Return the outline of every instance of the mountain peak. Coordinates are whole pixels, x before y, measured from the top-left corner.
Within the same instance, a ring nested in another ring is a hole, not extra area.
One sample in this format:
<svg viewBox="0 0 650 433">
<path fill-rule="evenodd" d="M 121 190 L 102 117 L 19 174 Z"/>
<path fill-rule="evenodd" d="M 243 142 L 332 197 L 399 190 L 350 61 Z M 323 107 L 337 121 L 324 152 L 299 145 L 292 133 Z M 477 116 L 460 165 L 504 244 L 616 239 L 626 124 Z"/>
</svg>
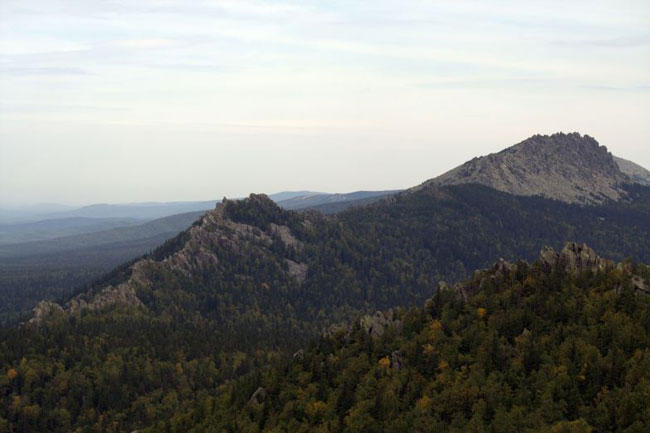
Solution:
<svg viewBox="0 0 650 433">
<path fill-rule="evenodd" d="M 458 167 L 413 189 L 417 190 L 428 187 L 472 183 L 479 183 L 501 191 L 524 196 L 541 196 L 570 203 L 589 204 L 597 204 L 610 200 L 620 200 L 625 194 L 621 186 L 633 180 L 621 171 L 612 154 L 592 137 L 575 133 L 557 133 L 550 135 L 535 135 L 500 152 L 473 159 Z"/>
</svg>

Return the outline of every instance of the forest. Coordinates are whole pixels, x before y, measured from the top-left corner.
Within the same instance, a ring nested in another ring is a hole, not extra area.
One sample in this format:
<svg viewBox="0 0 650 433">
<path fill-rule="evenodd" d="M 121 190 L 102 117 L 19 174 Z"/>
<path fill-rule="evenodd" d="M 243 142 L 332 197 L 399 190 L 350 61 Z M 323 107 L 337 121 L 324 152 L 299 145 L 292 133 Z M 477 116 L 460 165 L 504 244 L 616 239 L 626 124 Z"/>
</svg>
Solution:
<svg viewBox="0 0 650 433">
<path fill-rule="evenodd" d="M 508 348 L 526 329 L 552 350 L 567 330 L 542 329 L 555 323 L 540 310 L 539 317 L 519 317 L 528 310 L 522 303 L 504 309 L 500 296 L 512 289 L 496 288 L 473 306 L 485 309 L 489 320 L 501 320 L 474 342 L 459 337 L 463 325 L 470 326 L 471 315 L 437 289 L 441 280 L 460 281 L 501 258 L 533 260 L 544 246 L 560 248 L 567 239 L 587 243 L 603 256 L 628 263 L 634 272 L 647 280 L 646 268 L 633 262 L 650 262 L 650 189 L 640 187 L 629 190 L 634 200 L 595 207 L 570 205 L 542 198 L 514 196 L 476 185 L 462 185 L 405 194 L 329 217 L 313 211 L 284 211 L 263 195 L 223 203 L 220 216 L 212 213 L 143 258 L 120 266 L 94 283 L 71 294 L 90 301 L 104 286 L 130 283 L 142 305 L 113 305 L 98 310 L 56 311 L 43 323 L 0 328 L 0 431 L 25 432 L 43 431 L 116 432 L 150 428 L 156 431 L 279 429 L 318 427 L 335 431 L 370 431 L 416 425 L 418 405 L 389 421 L 401 422 L 391 427 L 378 415 L 389 412 L 356 392 L 359 383 L 335 383 L 321 365 L 320 353 L 347 361 L 326 368 L 350 368 L 347 375 L 359 380 L 382 371 L 374 355 L 383 358 L 397 349 L 413 364 L 385 383 L 405 406 L 422 399 L 422 405 L 432 409 L 446 387 L 436 381 L 441 360 L 449 363 L 449 381 L 464 387 L 473 362 L 433 356 L 437 348 L 431 340 L 430 362 L 421 363 L 420 348 L 407 346 L 435 319 L 444 324 L 446 338 L 440 349 L 450 353 L 462 346 L 467 356 L 483 354 L 484 336 L 500 351 L 493 356 L 514 356 Z M 326 329 L 360 315 L 397 307 L 407 336 L 396 333 L 391 352 L 378 351 L 382 343 L 369 339 L 333 335 L 314 344 Z M 564 420 L 555 412 L 532 419 L 526 411 L 540 402 L 531 395 L 514 397 L 504 407 L 495 407 L 485 398 L 484 427 L 500 417 L 530 421 L 533 428 L 581 420 Z M 585 298 L 574 299 L 555 284 L 554 299 L 541 289 L 528 301 L 567 311 L 584 307 Z M 612 285 L 602 285 L 619 270 L 597 276 L 561 277 L 562 284 L 578 285 L 586 298 L 596 282 L 594 294 L 616 292 Z M 479 400 L 462 403 L 463 413 L 449 407 L 445 413 L 424 412 L 439 425 L 460 429 L 470 421 L 467 415 Z M 242 407 L 262 384 L 275 399 L 261 409 L 242 409 L 245 416 L 229 418 L 224 415 Z M 637 340 L 619 351 L 585 337 L 585 341 L 603 350 L 599 363 L 628 360 Z M 539 270 L 539 265 L 521 266 L 517 275 L 537 288 L 556 282 Z M 647 304 L 638 304 L 639 311 L 624 310 L 641 329 L 634 329 L 635 339 L 647 335 Z M 549 376 L 527 377 L 533 372 L 525 369 L 522 378 L 494 377 L 495 386 L 520 386 L 524 381 L 546 380 Z M 312 396 L 316 395 L 312 409 L 290 409 L 292 396 Z M 430 318 L 416 308 L 434 295 L 441 310 L 429 310 Z M 506 321 L 520 332 L 504 340 L 500 334 Z M 294 365 L 291 354 L 312 344 L 301 363 Z M 611 382 L 593 382 L 607 385 L 613 399 L 624 375 Z M 590 411 L 582 417 L 589 426 L 600 428 Z M 629 272 L 619 276 L 624 288 L 629 286 Z M 611 314 L 618 320 L 618 301 L 613 301 Z M 298 264 L 306 269 L 304 276 L 292 271 Z M 356 412 L 365 422 L 345 418 Z M 334 404 L 338 420 L 332 419 L 330 404 Z M 313 410 L 314 419 L 297 416 Z M 130 280 L 139 262 L 137 282 Z M 542 374 L 550 374 L 545 357 Z M 334 396 L 343 391 L 346 396 L 342 401 Z M 191 261 L 184 269 L 180 257 Z"/>
<path fill-rule="evenodd" d="M 532 264 L 520 261 L 513 265 L 501 263 L 477 273 L 462 288 L 472 294 L 465 300 L 456 289 L 444 287 L 419 308 L 400 309 L 382 335 L 373 336 L 359 319 L 349 327 L 324 336 L 279 368 L 267 369 L 229 384 L 220 396 L 208 404 L 208 410 L 200 409 L 156 427 L 171 431 L 286 432 L 566 432 L 647 432 L 650 428 L 650 300 L 650 267 L 630 262 L 596 268 L 565 267 L 561 262 L 550 267 L 542 259 Z M 258 385 L 264 390 L 262 398 L 248 399 Z"/>
</svg>

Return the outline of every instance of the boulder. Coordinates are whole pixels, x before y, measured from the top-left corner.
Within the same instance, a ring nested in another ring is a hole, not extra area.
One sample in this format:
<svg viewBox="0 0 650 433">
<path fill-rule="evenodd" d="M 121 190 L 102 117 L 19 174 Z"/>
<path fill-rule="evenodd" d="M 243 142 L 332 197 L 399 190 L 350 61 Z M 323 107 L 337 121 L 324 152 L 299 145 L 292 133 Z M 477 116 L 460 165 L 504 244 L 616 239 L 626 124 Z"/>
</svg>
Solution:
<svg viewBox="0 0 650 433">
<path fill-rule="evenodd" d="M 267 391 L 261 386 L 257 388 L 257 389 L 251 396 L 249 400 L 248 404 L 253 405 L 259 405 L 263 404 L 267 397 Z"/>
</svg>

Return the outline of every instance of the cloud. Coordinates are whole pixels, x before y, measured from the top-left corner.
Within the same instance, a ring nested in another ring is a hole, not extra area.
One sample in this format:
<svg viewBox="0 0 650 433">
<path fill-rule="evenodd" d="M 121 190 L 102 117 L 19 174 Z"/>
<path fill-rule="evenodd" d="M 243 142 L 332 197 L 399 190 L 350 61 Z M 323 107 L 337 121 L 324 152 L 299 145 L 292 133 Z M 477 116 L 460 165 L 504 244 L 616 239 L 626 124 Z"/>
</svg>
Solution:
<svg viewBox="0 0 650 433">
<path fill-rule="evenodd" d="M 0 75 L 21 76 L 43 75 L 58 76 L 74 76 L 91 75 L 88 71 L 82 68 L 72 67 L 2 67 L 0 70 Z"/>
<path fill-rule="evenodd" d="M 179 46 L 180 44 L 176 41 L 168 39 L 133 39 L 129 40 L 120 40 L 115 42 L 115 45 L 125 48 L 146 49 L 168 48 L 170 47 Z"/>
<path fill-rule="evenodd" d="M 555 44 L 563 45 L 584 46 L 590 46 L 608 48 L 616 48 L 641 47 L 650 46 L 650 34 L 645 35 L 641 35 L 618 37 L 614 38 L 598 39 L 567 40 L 554 41 Z"/>
</svg>

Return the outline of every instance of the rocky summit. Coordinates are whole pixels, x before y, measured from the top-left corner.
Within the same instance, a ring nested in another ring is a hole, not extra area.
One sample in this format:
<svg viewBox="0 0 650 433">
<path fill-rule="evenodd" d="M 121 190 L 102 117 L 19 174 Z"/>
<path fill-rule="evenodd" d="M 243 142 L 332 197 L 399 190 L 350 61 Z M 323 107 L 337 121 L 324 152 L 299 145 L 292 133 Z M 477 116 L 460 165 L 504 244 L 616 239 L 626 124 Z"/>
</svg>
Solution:
<svg viewBox="0 0 650 433">
<path fill-rule="evenodd" d="M 650 186 L 650 171 L 631 161 L 621 158 L 615 156 L 614 159 L 621 171 L 628 176 L 635 182 L 646 186 Z"/>
<path fill-rule="evenodd" d="M 600 204 L 610 200 L 617 201 L 625 197 L 624 184 L 641 183 L 645 169 L 635 165 L 634 169 L 637 175 L 633 175 L 629 166 L 614 157 L 607 149 L 590 136 L 577 133 L 557 133 L 552 135 L 535 135 L 522 142 L 497 153 L 473 159 L 435 178 L 428 180 L 412 190 L 417 190 L 433 186 L 438 186 L 477 183 L 508 193 L 525 196 L 540 196 L 565 202 L 589 205 Z"/>
</svg>

